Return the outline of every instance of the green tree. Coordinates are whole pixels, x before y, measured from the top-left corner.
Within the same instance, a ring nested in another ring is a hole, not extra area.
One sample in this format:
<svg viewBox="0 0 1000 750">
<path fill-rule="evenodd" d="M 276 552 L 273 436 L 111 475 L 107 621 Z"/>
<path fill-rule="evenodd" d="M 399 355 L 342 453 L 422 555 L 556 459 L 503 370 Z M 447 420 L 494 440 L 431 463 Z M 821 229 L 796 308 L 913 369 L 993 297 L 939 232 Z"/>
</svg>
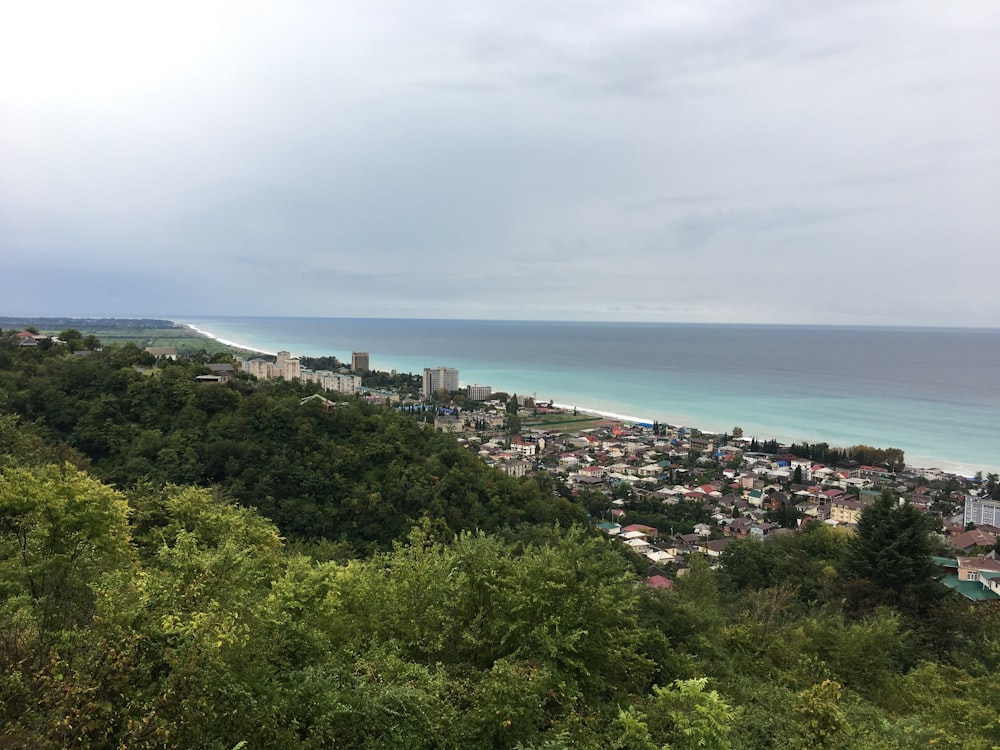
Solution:
<svg viewBox="0 0 1000 750">
<path fill-rule="evenodd" d="M 707 677 L 684 680 L 678 680 L 668 687 L 654 687 L 652 695 L 643 705 L 641 710 L 622 711 L 618 717 L 624 731 L 615 745 L 624 750 L 729 750 L 734 714 L 727 702 L 714 690 L 706 690 Z"/>
<path fill-rule="evenodd" d="M 934 525 L 933 519 L 907 502 L 901 503 L 888 492 L 883 492 L 880 498 L 866 508 L 858 521 L 856 534 L 849 539 L 841 569 L 845 579 L 870 582 L 873 589 L 861 598 L 887 602 L 915 612 L 925 610 L 943 593 L 934 578 L 936 570 L 931 558 L 933 546 L 930 535 Z"/>
<path fill-rule="evenodd" d="M 506 427 L 508 434 L 513 435 L 519 434 L 522 428 L 522 424 L 521 417 L 515 412 L 508 414 L 506 420 Z"/>
</svg>

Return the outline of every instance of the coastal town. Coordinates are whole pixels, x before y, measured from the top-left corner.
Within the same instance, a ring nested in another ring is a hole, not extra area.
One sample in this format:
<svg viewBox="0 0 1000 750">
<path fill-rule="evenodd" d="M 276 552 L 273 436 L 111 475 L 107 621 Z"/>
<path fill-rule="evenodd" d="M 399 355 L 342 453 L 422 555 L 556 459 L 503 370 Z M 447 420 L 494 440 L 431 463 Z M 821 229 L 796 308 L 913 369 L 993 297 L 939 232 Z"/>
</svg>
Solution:
<svg viewBox="0 0 1000 750">
<path fill-rule="evenodd" d="M 478 454 L 484 462 L 516 478 L 541 473 L 551 478 L 554 490 L 583 501 L 599 529 L 649 563 L 648 585 L 667 588 L 688 571 L 694 555 L 716 564 L 733 541 L 750 538 L 764 543 L 816 522 L 851 533 L 865 509 L 887 491 L 931 517 L 939 533 L 941 581 L 972 601 L 1000 600 L 1000 561 L 995 554 L 1000 527 L 1000 478 L 995 474 L 964 477 L 939 470 L 904 465 L 901 450 L 860 447 L 883 461 L 866 463 L 846 454 L 834 461 L 803 455 L 828 446 L 792 446 L 745 437 L 738 425 L 728 434 L 709 434 L 692 427 L 655 423 L 630 423 L 528 397 L 494 391 L 489 385 L 461 385 L 456 367 L 425 367 L 421 377 L 388 373 L 397 387 L 374 387 L 362 385 L 373 373 L 368 352 L 352 352 L 350 365 L 326 357 L 327 368 L 311 368 L 285 350 L 273 358 L 236 356 L 205 364 L 206 373 L 196 377 L 200 383 L 224 383 L 242 373 L 263 380 L 297 380 L 316 385 L 316 393 L 302 399 L 303 404 L 318 401 L 326 409 L 338 408 L 349 397 L 409 412 L 435 430 L 453 434 L 461 445 Z M 38 346 L 48 338 L 28 329 L 17 335 L 21 346 Z M 171 347 L 147 347 L 145 351 L 153 359 L 178 357 Z"/>
<path fill-rule="evenodd" d="M 973 601 L 1000 599 L 1000 560 L 995 558 L 1000 522 L 1000 495 L 997 475 L 964 477 L 939 470 L 901 465 L 901 451 L 885 450 L 886 464 L 866 464 L 854 458 L 823 462 L 793 452 L 794 447 L 747 438 L 737 426 L 728 434 L 710 434 L 685 426 L 632 423 L 585 414 L 531 397 L 519 399 L 516 394 L 495 393 L 489 385 L 460 386 L 458 369 L 441 366 L 424 368 L 419 393 L 363 387 L 362 378 L 371 372 L 369 352 L 352 352 L 351 363 L 332 370 L 310 370 L 284 350 L 273 360 L 236 358 L 233 365 L 215 365 L 210 381 L 232 376 L 238 368 L 258 378 L 296 378 L 316 384 L 330 395 L 346 395 L 415 412 L 437 430 L 451 434 L 490 465 L 517 478 L 544 472 L 565 492 L 584 499 L 599 528 L 649 562 L 649 585 L 670 588 L 675 577 L 685 575 L 694 554 L 716 563 L 731 541 L 748 538 L 765 542 L 814 522 L 852 532 L 865 508 L 887 490 L 935 519 L 940 535 L 942 582 Z M 328 408 L 339 403 L 316 393 Z"/>
</svg>

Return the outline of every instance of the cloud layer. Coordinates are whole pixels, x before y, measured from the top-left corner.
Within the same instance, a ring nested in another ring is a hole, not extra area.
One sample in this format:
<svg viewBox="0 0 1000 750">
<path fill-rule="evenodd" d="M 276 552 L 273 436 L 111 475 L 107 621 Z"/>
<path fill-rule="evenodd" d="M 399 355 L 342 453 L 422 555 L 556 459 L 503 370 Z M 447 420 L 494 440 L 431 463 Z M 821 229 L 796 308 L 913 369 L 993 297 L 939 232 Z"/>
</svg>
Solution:
<svg viewBox="0 0 1000 750">
<path fill-rule="evenodd" d="M 1000 17 L 992 0 L 805 3 L 784 0 L 464 3 L 387 1 L 368 3 L 290 2 L 165 4 L 37 2 L 0 10 L 0 69 L 17 73 L 0 77 L 0 308 L 9 314 L 112 315 L 250 314 L 721 321 L 1000 326 L 1000 209 Z"/>
</svg>

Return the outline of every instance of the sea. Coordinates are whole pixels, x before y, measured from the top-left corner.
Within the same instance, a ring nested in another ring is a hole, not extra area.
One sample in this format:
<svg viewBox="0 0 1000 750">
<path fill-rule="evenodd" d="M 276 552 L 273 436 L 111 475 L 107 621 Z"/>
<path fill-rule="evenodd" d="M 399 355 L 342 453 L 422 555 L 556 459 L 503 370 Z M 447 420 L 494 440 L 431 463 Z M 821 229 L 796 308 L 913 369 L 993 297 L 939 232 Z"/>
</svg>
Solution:
<svg viewBox="0 0 1000 750">
<path fill-rule="evenodd" d="M 425 367 L 457 367 L 461 385 L 478 384 L 526 397 L 636 422 L 658 422 L 722 433 L 741 426 L 745 436 L 789 442 L 824 442 L 841 448 L 859 444 L 903 449 L 908 464 L 969 476 L 1000 470 L 1000 329 L 983 329 L 583 322 L 261 317 L 188 317 L 175 320 L 228 343 L 267 353 L 285 350 L 300 356 L 332 355 L 349 364 L 352 351 L 369 351 L 372 369 L 420 374 Z"/>
</svg>

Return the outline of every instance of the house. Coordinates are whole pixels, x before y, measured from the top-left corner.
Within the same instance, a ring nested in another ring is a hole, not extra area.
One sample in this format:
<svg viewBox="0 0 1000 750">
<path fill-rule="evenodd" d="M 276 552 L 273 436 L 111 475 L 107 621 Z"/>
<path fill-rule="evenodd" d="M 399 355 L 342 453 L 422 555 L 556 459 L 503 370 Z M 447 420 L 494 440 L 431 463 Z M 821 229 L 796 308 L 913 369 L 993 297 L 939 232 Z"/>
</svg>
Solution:
<svg viewBox="0 0 1000 750">
<path fill-rule="evenodd" d="M 644 538 L 637 538 L 625 539 L 624 543 L 634 551 L 641 554 L 646 552 L 650 546 L 648 541 Z M 624 533 L 621 538 L 625 537 Z"/>
<path fill-rule="evenodd" d="M 759 539 L 764 539 L 781 527 L 777 524 L 771 523 L 762 523 L 751 526 L 749 533 L 751 537 Z"/>
<path fill-rule="evenodd" d="M 451 414 L 440 414 L 434 417 L 434 426 L 436 430 L 446 433 L 461 433 L 464 429 L 464 423 L 457 415 Z"/>
<path fill-rule="evenodd" d="M 657 549 L 651 548 L 645 552 L 645 557 L 655 564 L 659 565 L 672 562 L 675 557 L 668 552 Z"/>
<path fill-rule="evenodd" d="M 158 347 L 148 346 L 143 350 L 147 353 L 157 358 L 164 358 L 172 360 L 177 360 L 177 355 L 176 348 L 172 347 Z"/>
<path fill-rule="evenodd" d="M 662 467 L 657 463 L 651 463 L 638 468 L 639 477 L 658 477 L 662 471 Z"/>
<path fill-rule="evenodd" d="M 723 550 L 734 540 L 732 536 L 720 539 L 700 543 L 701 550 L 710 558 L 717 559 L 721 556 Z"/>
<path fill-rule="evenodd" d="M 538 451 L 537 441 L 529 441 L 519 436 L 516 436 L 511 439 L 510 446 L 510 450 L 525 456 L 535 456 Z"/>
<path fill-rule="evenodd" d="M 646 584 L 654 588 L 665 590 L 670 590 L 673 586 L 673 582 L 672 580 L 661 575 L 654 575 L 646 578 Z"/>
<path fill-rule="evenodd" d="M 829 519 L 844 524 L 857 524 L 866 505 L 857 500 L 855 497 L 838 497 L 831 501 Z"/>
<path fill-rule="evenodd" d="M 949 572 L 940 579 L 941 583 L 973 601 L 993 601 L 1000 600 L 1000 560 L 995 559 L 995 552 L 987 556 L 961 557 L 956 559 L 944 558 L 934 558 L 935 561 Z"/>
<path fill-rule="evenodd" d="M 531 473 L 531 462 L 523 460 L 511 460 L 500 463 L 499 467 L 509 475 L 516 477 L 524 477 Z"/>
<path fill-rule="evenodd" d="M 567 471 L 575 469 L 579 466 L 580 462 L 579 457 L 571 453 L 560 456 L 558 462 L 559 468 Z"/>
<path fill-rule="evenodd" d="M 49 337 L 44 335 L 35 333 L 31 331 L 25 330 L 15 334 L 15 338 L 17 341 L 19 346 L 36 346 L 44 341 L 49 341 Z"/>
<path fill-rule="evenodd" d="M 749 535 L 753 522 L 748 518 L 743 517 L 732 519 L 724 528 L 724 532 L 727 536 L 742 537 Z"/>
<path fill-rule="evenodd" d="M 997 531 L 996 527 L 984 525 L 956 535 L 951 537 L 950 542 L 955 548 L 964 552 L 969 552 L 978 547 L 992 547 L 996 545 L 997 541 Z"/>
<path fill-rule="evenodd" d="M 326 410 L 332 409 L 342 405 L 337 402 L 332 401 L 319 394 L 313 394 L 311 395 L 300 399 L 300 405 L 304 405 L 308 402 L 314 401 L 319 401 Z"/>
<path fill-rule="evenodd" d="M 235 377 L 236 371 L 234 366 L 229 363 L 214 363 L 206 365 L 211 375 L 217 377 L 219 382 L 226 382 Z"/>
<path fill-rule="evenodd" d="M 691 449 L 702 453 L 711 452 L 714 448 L 714 443 L 712 439 L 705 437 L 692 437 L 689 442 Z"/>
<path fill-rule="evenodd" d="M 653 527 L 641 524 L 631 524 L 623 528 L 623 533 L 629 534 L 627 533 L 637 532 L 646 536 L 650 536 L 655 538 L 658 534 L 658 530 Z"/>
</svg>

